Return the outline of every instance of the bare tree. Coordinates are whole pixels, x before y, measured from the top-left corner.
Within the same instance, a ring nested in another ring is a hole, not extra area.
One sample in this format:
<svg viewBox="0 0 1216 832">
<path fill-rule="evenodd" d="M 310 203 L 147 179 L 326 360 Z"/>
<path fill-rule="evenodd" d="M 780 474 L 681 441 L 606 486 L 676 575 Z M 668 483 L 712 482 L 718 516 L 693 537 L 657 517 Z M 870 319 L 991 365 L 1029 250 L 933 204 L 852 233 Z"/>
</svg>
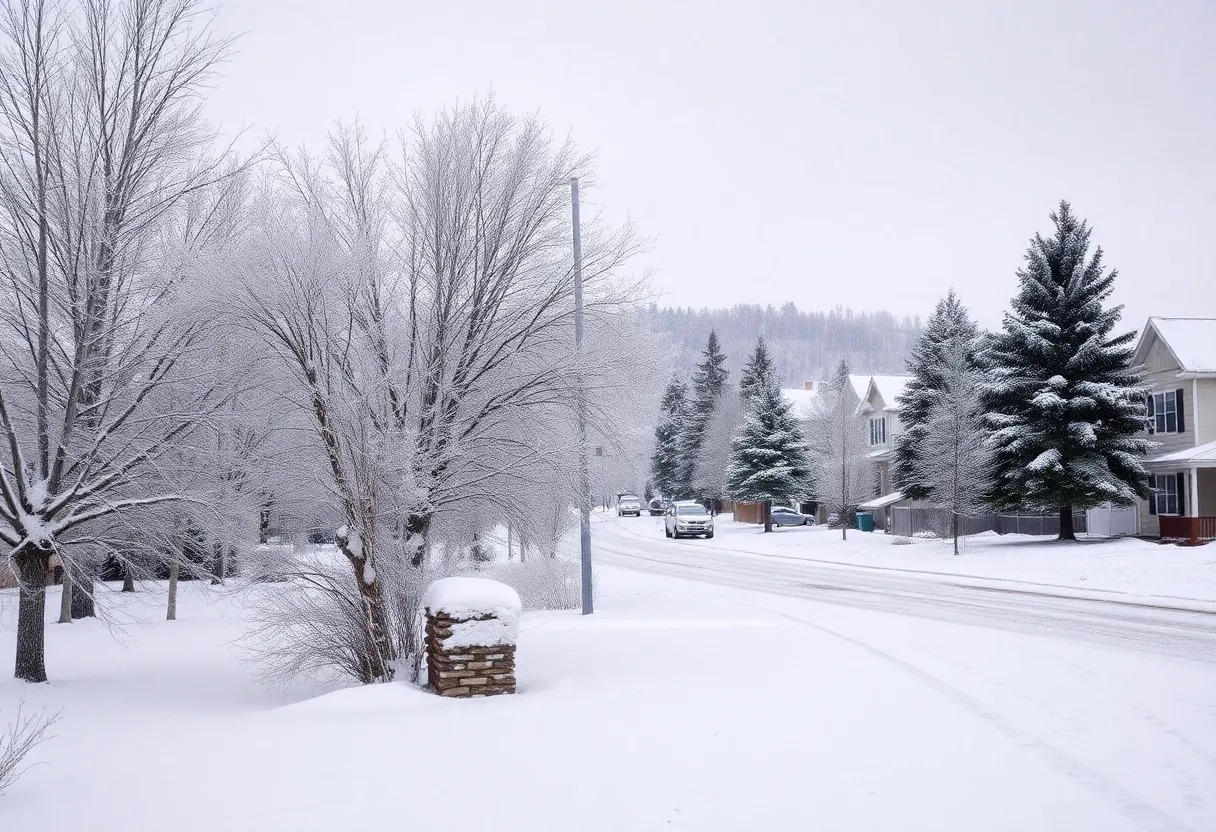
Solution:
<svg viewBox="0 0 1216 832">
<path fill-rule="evenodd" d="M 0 796 L 29 768 L 28 758 L 35 748 L 50 738 L 47 733 L 59 719 L 59 713 L 49 716 L 44 712 L 26 715 L 23 711 L 23 705 L 19 703 L 13 720 L 6 729 L 0 731 Z"/>
<path fill-rule="evenodd" d="M 838 366 L 834 376 L 824 387 L 809 421 L 807 436 L 811 446 L 817 497 L 841 520 L 842 539 L 847 539 L 848 517 L 860 502 L 872 494 L 872 471 L 868 460 L 863 425 L 850 384 L 848 366 L 842 361 Z"/>
<path fill-rule="evenodd" d="M 742 426 L 746 415 L 745 404 L 736 391 L 728 384 L 724 387 L 706 427 L 703 441 L 693 468 L 693 482 L 694 492 L 712 500 L 716 511 L 718 502 L 727 492 L 727 472 L 731 463 L 731 442 Z"/>
<path fill-rule="evenodd" d="M 0 537 L 20 578 L 16 676 L 30 682 L 45 681 L 43 613 L 49 557 L 58 553 L 70 578 L 80 576 L 73 555 L 99 546 L 123 558 L 107 535 L 112 528 L 130 528 L 145 509 L 181 499 L 162 475 L 161 460 L 171 447 L 193 432 L 213 409 L 214 387 L 193 382 L 192 366 L 202 353 L 207 320 L 190 285 L 201 278 L 197 260 L 212 222 L 207 219 L 189 235 L 191 245 L 168 247 L 160 232 L 189 196 L 232 175 L 220 157 L 205 152 L 212 138 L 199 118 L 200 96 L 231 47 L 228 39 L 212 37 L 198 0 L 84 0 L 70 5 L 49 0 L 11 0 L 0 13 L 0 332 Z"/>
<path fill-rule="evenodd" d="M 980 396 L 982 376 L 973 359 L 974 340 L 957 338 L 944 345 L 938 370 L 941 385 L 931 396 L 922 444 L 919 449 L 916 472 L 919 481 L 924 484 L 928 492 L 927 498 L 934 507 L 949 511 L 955 556 L 959 553 L 960 519 L 985 511 L 983 496 L 989 492 L 992 459 Z"/>
<path fill-rule="evenodd" d="M 548 426 L 570 422 L 580 380 L 596 379 L 595 368 L 572 349 L 574 279 L 570 258 L 567 180 L 586 173 L 587 161 L 568 144 L 556 145 L 535 119 L 517 119 L 486 100 L 444 111 L 402 140 L 402 163 L 389 165 L 386 144 L 370 142 L 359 127 L 337 129 L 323 158 L 279 152 L 277 176 L 264 195 L 256 237 L 242 261 L 242 305 L 249 323 L 291 372 L 291 397 L 312 419 L 313 442 L 340 525 L 337 541 L 351 574 L 348 586 L 326 577 L 327 592 L 357 592 L 362 682 L 388 678 L 417 651 L 417 606 L 429 543 L 445 531 L 443 519 L 471 506 L 495 505 L 503 516 L 526 516 L 521 487 L 550 467 L 562 444 L 546 441 Z M 608 231 L 593 223 L 587 228 L 584 268 L 590 314 L 606 314 L 632 301 L 632 285 L 607 279 L 638 246 L 629 230 Z"/>
</svg>

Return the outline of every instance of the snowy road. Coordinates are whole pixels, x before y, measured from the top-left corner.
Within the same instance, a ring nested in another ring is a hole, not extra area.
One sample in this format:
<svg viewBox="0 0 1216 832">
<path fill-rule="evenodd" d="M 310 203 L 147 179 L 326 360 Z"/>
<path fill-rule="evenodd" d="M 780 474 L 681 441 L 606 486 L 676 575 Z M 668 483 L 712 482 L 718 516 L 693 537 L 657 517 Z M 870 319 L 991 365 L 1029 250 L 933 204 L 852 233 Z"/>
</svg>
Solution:
<svg viewBox="0 0 1216 832">
<path fill-rule="evenodd" d="M 824 667 L 823 685 L 854 684 L 857 697 L 871 696 L 852 677 L 853 662 L 876 660 L 900 678 L 921 684 L 957 715 L 952 733 L 981 724 L 1030 754 L 1083 795 L 1121 816 L 1130 828 L 1160 832 L 1194 832 L 1216 829 L 1216 730 L 1216 611 L 1209 602 L 1121 596 L 1069 587 L 815 561 L 832 531 L 812 529 L 784 530 L 784 553 L 752 531 L 725 522 L 714 540 L 667 541 L 657 521 L 603 518 L 595 528 L 595 555 L 601 564 L 701 583 L 708 594 L 775 615 L 851 649 L 857 659 Z M 1074 828 L 1116 828 L 1095 816 L 1082 819 Z M 1059 813 L 1041 804 L 1048 816 L 1059 821 Z M 1043 796 L 1024 792 L 1028 801 Z"/>
<path fill-rule="evenodd" d="M 794 556 L 761 550 L 755 534 L 720 534 L 714 539 L 668 540 L 657 518 L 604 518 L 597 526 L 593 542 L 596 561 L 649 572 L 824 603 L 1037 634 L 1062 636 L 1216 664 L 1216 606 L 1198 601 L 1124 598 L 1112 593 L 1082 591 L 1071 588 L 826 562 L 810 556 Z M 774 534 L 803 534 L 809 549 L 825 535 L 838 533 L 820 529 L 789 529 Z"/>
</svg>

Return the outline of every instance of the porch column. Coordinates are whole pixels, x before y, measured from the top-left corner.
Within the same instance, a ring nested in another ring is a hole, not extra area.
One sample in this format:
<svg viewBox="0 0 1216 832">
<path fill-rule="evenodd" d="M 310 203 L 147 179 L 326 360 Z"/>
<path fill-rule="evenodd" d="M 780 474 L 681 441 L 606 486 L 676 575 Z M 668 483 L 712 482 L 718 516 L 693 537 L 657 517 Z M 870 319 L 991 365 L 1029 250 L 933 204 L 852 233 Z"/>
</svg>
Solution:
<svg viewBox="0 0 1216 832">
<path fill-rule="evenodd" d="M 1189 498 L 1190 508 L 1189 515 L 1193 518 L 1199 517 L 1199 495 L 1198 466 L 1191 466 L 1189 479 L 1190 483 L 1189 490 Z"/>
</svg>

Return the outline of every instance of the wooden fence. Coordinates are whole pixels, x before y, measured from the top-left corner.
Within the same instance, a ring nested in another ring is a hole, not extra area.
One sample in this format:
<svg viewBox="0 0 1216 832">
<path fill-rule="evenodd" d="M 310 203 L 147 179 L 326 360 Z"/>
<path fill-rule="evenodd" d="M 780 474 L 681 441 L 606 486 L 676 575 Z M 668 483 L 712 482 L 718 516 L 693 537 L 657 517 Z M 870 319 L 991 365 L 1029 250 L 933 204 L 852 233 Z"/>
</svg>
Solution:
<svg viewBox="0 0 1216 832">
<path fill-rule="evenodd" d="M 1059 535 L 1059 512 L 1025 512 L 1021 513 L 993 513 L 959 518 L 959 532 L 964 535 L 972 535 L 987 531 L 994 531 L 999 534 Z M 891 534 L 908 537 L 925 532 L 930 532 L 939 537 L 946 537 L 951 535 L 951 512 L 939 509 L 898 506 L 892 509 Z M 1074 530 L 1079 533 L 1087 532 L 1087 516 L 1085 511 L 1073 513 Z"/>
</svg>

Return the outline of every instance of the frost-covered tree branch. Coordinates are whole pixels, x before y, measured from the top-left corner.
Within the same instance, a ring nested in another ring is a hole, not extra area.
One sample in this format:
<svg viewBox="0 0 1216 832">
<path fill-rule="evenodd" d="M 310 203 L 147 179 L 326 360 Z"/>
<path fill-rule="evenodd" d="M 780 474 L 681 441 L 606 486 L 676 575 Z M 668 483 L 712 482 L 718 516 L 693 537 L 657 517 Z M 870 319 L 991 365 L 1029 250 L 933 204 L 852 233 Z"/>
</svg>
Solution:
<svg viewBox="0 0 1216 832">
<path fill-rule="evenodd" d="M 219 198 L 210 213 L 197 210 L 239 172 L 211 145 L 213 137 L 199 116 L 202 92 L 231 48 L 231 40 L 213 35 L 198 0 L 132 0 L 128 2 L 13 0 L 0 11 L 0 510 L 0 534 L 21 583 L 16 674 L 27 681 L 44 681 L 42 604 L 48 559 L 59 554 L 70 576 L 77 570 L 73 536 L 99 536 L 98 527 L 135 522 L 146 509 L 181 498 L 166 475 L 166 457 L 209 419 L 229 382 L 207 372 L 209 322 L 196 285 L 206 280 L 212 238 L 225 226 L 226 202 Z M 190 217 L 184 238 L 168 233 Z"/>
</svg>

